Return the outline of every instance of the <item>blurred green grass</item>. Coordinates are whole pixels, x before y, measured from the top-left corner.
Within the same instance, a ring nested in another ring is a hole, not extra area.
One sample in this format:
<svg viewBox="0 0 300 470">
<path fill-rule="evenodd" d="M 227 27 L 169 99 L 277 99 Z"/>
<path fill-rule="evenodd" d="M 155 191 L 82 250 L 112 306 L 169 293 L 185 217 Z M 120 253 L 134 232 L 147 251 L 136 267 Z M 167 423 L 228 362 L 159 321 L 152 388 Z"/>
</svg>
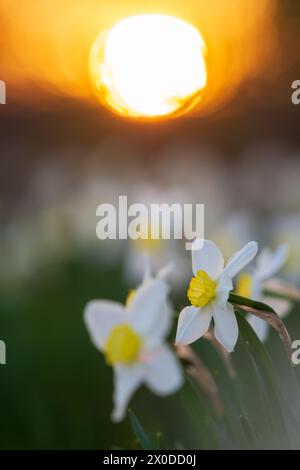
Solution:
<svg viewBox="0 0 300 470">
<path fill-rule="evenodd" d="M 0 369 L 1 384 L 0 389 L 0 448 L 5 449 L 106 449 L 116 446 L 123 448 L 132 448 L 135 444 L 128 418 L 121 424 L 113 424 L 111 420 L 113 380 L 111 368 L 106 365 L 103 356 L 92 345 L 83 321 L 83 308 L 90 299 L 107 298 L 124 302 L 128 289 L 122 286 L 121 269 L 103 269 L 98 265 L 80 258 L 46 268 L 22 284 L 2 291 L 0 297 L 0 336 L 7 344 L 7 364 Z M 150 427 L 154 433 L 159 430 L 155 423 L 168 421 L 172 429 L 172 417 L 177 406 L 175 397 L 159 399 L 144 389 L 140 389 L 133 401 L 133 405 L 139 410 L 143 410 Z"/>
<path fill-rule="evenodd" d="M 1 335 L 7 346 L 7 365 L 1 368 L 1 437 L 1 448 L 104 448 L 120 442 L 128 446 L 129 427 L 128 423 L 113 427 L 110 421 L 112 378 L 111 370 L 105 365 L 103 357 L 91 344 L 83 322 L 83 309 L 88 299 L 106 297 L 121 300 L 124 295 L 120 288 L 120 280 L 116 272 L 104 272 L 78 259 L 43 270 L 17 290 L 12 290 L 1 300 Z"/>
<path fill-rule="evenodd" d="M 111 424 L 110 417 L 112 406 L 112 371 L 105 363 L 104 358 L 92 345 L 83 322 L 83 310 L 87 301 L 97 298 L 108 298 L 124 302 L 128 291 L 122 281 L 121 268 L 105 268 L 87 257 L 79 257 L 41 269 L 33 278 L 0 291 L 0 337 L 7 344 L 7 365 L 0 367 L 0 421 L 0 448 L 5 449 L 108 449 L 115 446 L 128 449 L 137 446 L 128 418 L 120 424 Z M 130 405 L 149 434 L 154 438 L 158 431 L 162 432 L 165 447 L 206 448 L 300 448 L 300 396 L 299 392 L 300 366 L 291 371 L 278 336 L 273 331 L 266 348 L 261 345 L 246 322 L 240 317 L 241 334 L 232 359 L 237 372 L 235 379 L 231 378 L 220 357 L 211 344 L 203 340 L 195 343 L 194 350 L 212 373 L 216 381 L 225 410 L 225 415 L 221 417 L 217 415 L 205 393 L 188 380 L 184 388 L 172 397 L 158 398 L 144 388 L 138 391 Z M 293 340 L 300 336 L 300 314 L 298 306 L 286 321 Z M 184 299 L 177 293 L 177 304 L 184 304 Z"/>
</svg>

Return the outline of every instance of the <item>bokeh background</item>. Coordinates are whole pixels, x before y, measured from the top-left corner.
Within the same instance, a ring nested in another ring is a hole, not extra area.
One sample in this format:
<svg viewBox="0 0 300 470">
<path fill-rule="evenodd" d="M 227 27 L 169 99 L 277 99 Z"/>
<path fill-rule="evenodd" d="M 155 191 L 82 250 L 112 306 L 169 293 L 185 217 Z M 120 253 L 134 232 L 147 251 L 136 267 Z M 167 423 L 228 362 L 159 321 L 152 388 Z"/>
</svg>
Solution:
<svg viewBox="0 0 300 470">
<path fill-rule="evenodd" d="M 214 239 L 228 255 L 252 238 L 273 248 L 284 241 L 290 244 L 290 255 L 283 274 L 287 280 L 299 285 L 300 267 L 300 135 L 299 128 L 300 108 L 291 103 L 291 83 L 299 78 L 300 6 L 298 0 L 240 0 L 207 2 L 190 0 L 147 1 L 44 0 L 10 1 L 0 0 L 0 79 L 7 83 L 7 105 L 0 105 L 0 217 L 0 338 L 7 344 L 7 365 L 0 368 L 0 448 L 128 448 L 135 445 L 129 421 L 114 426 L 110 420 L 112 385 L 112 375 L 103 358 L 92 346 L 83 324 L 82 313 L 87 301 L 94 298 L 108 298 L 124 301 L 128 291 L 141 280 L 143 265 L 142 247 L 131 242 L 99 241 L 96 237 L 96 206 L 103 202 L 117 203 L 119 195 L 125 194 L 134 202 L 184 202 L 205 203 L 205 237 Z M 117 117 L 101 106 L 93 95 L 88 74 L 88 52 L 99 32 L 125 16 L 147 12 L 174 14 L 188 20 L 200 28 L 207 43 L 209 79 L 206 96 L 194 112 L 176 120 L 147 123 Z M 168 437 L 170 445 L 213 447 L 226 445 L 226 434 L 217 442 L 196 433 L 189 421 L 180 394 L 167 399 L 158 399 L 142 388 L 135 397 L 132 406 L 151 432 L 162 430 Z M 176 261 L 177 273 L 173 280 L 173 297 L 177 310 L 184 305 L 189 272 L 189 256 L 181 246 L 164 243 L 149 247 L 155 269 L 169 259 Z M 300 333 L 300 321 L 295 313 L 286 321 L 296 339 Z M 267 345 L 274 357 L 279 346 L 275 333 Z M 203 357 L 211 357 L 204 345 Z"/>
</svg>

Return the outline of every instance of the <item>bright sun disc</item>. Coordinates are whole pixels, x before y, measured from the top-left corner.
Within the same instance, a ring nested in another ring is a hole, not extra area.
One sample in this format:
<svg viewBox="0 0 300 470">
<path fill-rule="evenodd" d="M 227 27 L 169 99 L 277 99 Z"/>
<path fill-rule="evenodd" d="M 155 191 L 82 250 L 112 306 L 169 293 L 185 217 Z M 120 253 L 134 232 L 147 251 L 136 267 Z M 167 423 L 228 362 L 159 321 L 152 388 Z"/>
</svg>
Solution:
<svg viewBox="0 0 300 470">
<path fill-rule="evenodd" d="M 100 100 L 114 110 L 121 114 L 135 117 L 154 118 L 172 114 L 177 115 L 185 112 L 195 105 L 201 98 L 201 90 L 205 89 L 207 78 L 206 65 L 204 56 L 205 50 L 204 41 L 196 28 L 184 21 L 174 17 L 156 14 L 129 17 L 120 21 L 111 29 L 100 35 L 93 46 L 91 53 L 91 73 L 92 83 Z"/>
</svg>

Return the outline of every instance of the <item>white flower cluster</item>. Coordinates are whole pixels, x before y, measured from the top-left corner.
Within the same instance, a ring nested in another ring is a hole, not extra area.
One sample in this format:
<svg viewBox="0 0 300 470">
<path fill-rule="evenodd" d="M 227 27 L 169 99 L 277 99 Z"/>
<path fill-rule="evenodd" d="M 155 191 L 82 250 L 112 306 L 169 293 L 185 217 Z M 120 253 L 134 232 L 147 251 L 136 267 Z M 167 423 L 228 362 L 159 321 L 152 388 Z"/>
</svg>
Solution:
<svg viewBox="0 0 300 470">
<path fill-rule="evenodd" d="M 166 340 L 172 325 L 172 312 L 168 298 L 169 287 L 166 281 L 171 269 L 167 265 L 154 279 L 148 271 L 141 285 L 129 294 L 125 307 L 121 304 L 105 300 L 91 301 L 86 307 L 84 315 L 86 325 L 93 343 L 105 356 L 107 363 L 114 368 L 114 378 L 115 386 L 113 420 L 118 421 L 124 417 L 129 400 L 139 386 L 144 383 L 157 395 L 168 395 L 178 390 L 183 382 L 183 373 L 175 353 L 167 344 Z M 196 239 L 193 244 L 192 257 L 193 276 L 190 281 L 187 296 L 191 305 L 183 309 L 179 315 L 175 345 L 189 345 L 203 336 L 208 330 L 213 320 L 215 338 L 227 352 L 232 352 L 238 339 L 238 326 L 233 306 L 229 302 L 229 295 L 233 288 L 233 279 L 240 273 L 236 287 L 239 294 L 259 300 L 264 300 L 263 293 L 264 284 L 276 273 L 285 261 L 287 253 L 286 247 L 282 246 L 273 255 L 265 250 L 260 255 L 255 269 L 246 273 L 243 270 L 257 254 L 258 246 L 256 242 L 248 243 L 225 263 L 221 251 L 213 241 Z M 259 336 L 266 339 L 266 327 L 262 336 L 261 320 L 249 316 L 249 321 Z M 289 306 L 285 305 L 285 314 Z"/>
</svg>

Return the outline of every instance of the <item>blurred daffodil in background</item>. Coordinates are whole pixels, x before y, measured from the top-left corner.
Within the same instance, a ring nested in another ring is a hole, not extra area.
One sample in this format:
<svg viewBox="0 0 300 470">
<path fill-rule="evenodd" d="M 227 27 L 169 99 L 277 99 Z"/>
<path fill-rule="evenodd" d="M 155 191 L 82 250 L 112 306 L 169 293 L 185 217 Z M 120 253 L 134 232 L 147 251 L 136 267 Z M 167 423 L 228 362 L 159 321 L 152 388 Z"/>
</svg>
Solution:
<svg viewBox="0 0 300 470">
<path fill-rule="evenodd" d="M 174 393 L 182 384 L 183 377 L 179 363 L 174 354 L 166 342 L 166 338 L 171 326 L 171 312 L 168 303 L 168 293 L 169 289 L 165 281 L 159 275 L 156 279 L 146 276 L 141 286 L 131 293 L 125 307 L 118 303 L 100 300 L 90 302 L 86 307 L 84 316 L 86 325 L 94 345 L 104 353 L 107 363 L 114 368 L 114 409 L 112 417 L 115 422 L 124 419 L 129 400 L 136 390 L 144 383 L 156 394 L 164 396 Z"/>
<path fill-rule="evenodd" d="M 241 272 L 237 278 L 236 291 L 239 295 L 263 302 L 273 308 L 282 319 L 288 314 L 292 306 L 292 302 L 288 300 L 267 295 L 264 291 L 269 288 L 272 289 L 272 280 L 284 265 L 288 257 L 288 245 L 281 245 L 273 252 L 266 248 L 262 250 L 256 260 L 256 264 L 254 268 L 248 272 Z M 248 321 L 261 341 L 266 341 L 269 330 L 269 326 L 267 322 L 259 318 L 252 315 L 248 315 Z"/>
</svg>

